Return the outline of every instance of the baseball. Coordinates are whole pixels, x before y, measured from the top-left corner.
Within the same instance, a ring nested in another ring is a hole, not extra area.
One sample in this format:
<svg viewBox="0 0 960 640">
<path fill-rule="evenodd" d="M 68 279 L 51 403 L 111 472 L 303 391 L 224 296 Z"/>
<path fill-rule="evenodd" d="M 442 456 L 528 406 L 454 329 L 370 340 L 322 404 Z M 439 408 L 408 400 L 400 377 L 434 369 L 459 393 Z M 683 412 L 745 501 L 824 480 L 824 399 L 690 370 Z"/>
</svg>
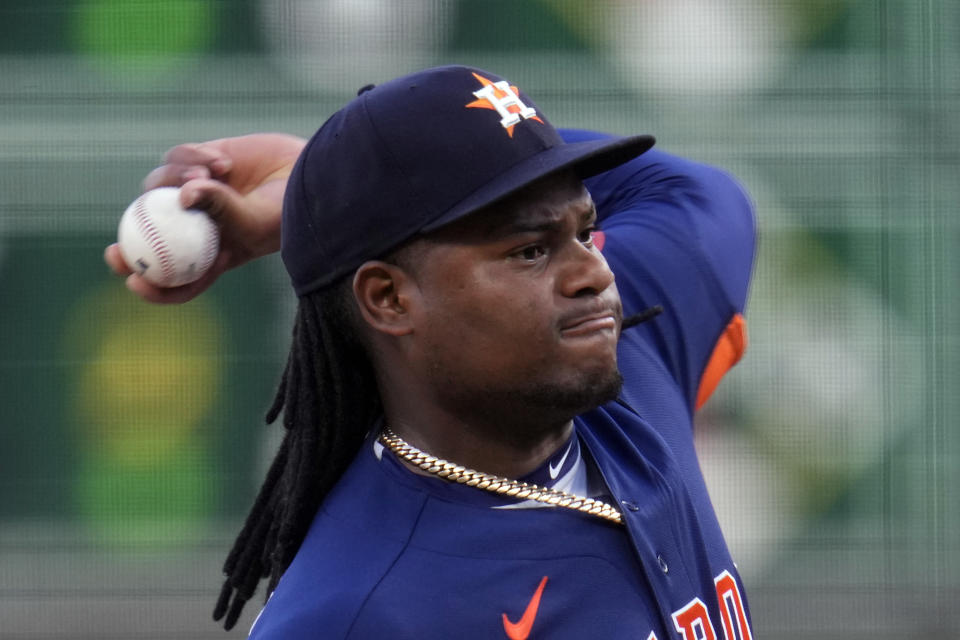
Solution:
<svg viewBox="0 0 960 640">
<path fill-rule="evenodd" d="M 124 259 L 129 267 L 155 285 L 162 287 L 175 287 L 198 280 L 212 265 L 219 249 L 219 229 L 204 211 L 183 208 L 179 201 L 179 189 L 174 187 L 161 187 L 144 193 L 130 204 L 121 217 L 118 230 L 118 244 Z"/>
</svg>

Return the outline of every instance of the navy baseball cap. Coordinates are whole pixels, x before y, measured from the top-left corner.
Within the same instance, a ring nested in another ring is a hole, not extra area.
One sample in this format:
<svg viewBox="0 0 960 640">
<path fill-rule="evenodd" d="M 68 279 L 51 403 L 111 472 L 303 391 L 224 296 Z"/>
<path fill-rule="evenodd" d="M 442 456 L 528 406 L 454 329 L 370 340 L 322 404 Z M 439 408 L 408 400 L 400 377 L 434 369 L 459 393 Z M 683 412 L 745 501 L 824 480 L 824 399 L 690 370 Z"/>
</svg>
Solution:
<svg viewBox="0 0 960 640">
<path fill-rule="evenodd" d="M 536 180 L 565 169 L 573 169 L 582 179 L 622 164 L 654 145 L 652 136 L 609 138 L 566 144 L 533 101 L 509 82 L 489 72 L 462 66 L 448 66 L 424 70 L 363 91 L 322 125 L 305 146 L 290 175 L 284 197 L 281 254 L 298 296 L 332 284 L 370 259 L 379 258 L 416 235 L 429 232 L 506 198 Z"/>
</svg>

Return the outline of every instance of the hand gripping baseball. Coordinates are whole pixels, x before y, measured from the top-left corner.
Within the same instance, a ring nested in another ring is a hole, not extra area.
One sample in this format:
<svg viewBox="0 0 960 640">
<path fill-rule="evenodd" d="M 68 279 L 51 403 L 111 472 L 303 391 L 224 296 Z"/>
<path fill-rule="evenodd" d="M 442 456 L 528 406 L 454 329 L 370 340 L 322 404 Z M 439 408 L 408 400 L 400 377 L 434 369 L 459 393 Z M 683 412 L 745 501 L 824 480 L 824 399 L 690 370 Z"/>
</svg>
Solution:
<svg viewBox="0 0 960 640">
<path fill-rule="evenodd" d="M 197 144 L 182 144 L 172 148 L 164 155 L 164 164 L 148 174 L 142 184 L 145 191 L 164 186 L 180 186 L 180 203 L 183 207 L 204 210 L 220 229 L 220 248 L 212 266 L 199 280 L 178 287 L 158 287 L 136 273 L 126 264 L 117 244 L 112 244 L 105 249 L 105 260 L 114 272 L 127 278 L 127 287 L 145 300 L 158 303 L 181 303 L 192 299 L 207 289 L 223 272 L 279 249 L 282 200 L 287 178 L 304 144 L 302 139 L 283 134 L 267 133 L 215 140 Z"/>
</svg>

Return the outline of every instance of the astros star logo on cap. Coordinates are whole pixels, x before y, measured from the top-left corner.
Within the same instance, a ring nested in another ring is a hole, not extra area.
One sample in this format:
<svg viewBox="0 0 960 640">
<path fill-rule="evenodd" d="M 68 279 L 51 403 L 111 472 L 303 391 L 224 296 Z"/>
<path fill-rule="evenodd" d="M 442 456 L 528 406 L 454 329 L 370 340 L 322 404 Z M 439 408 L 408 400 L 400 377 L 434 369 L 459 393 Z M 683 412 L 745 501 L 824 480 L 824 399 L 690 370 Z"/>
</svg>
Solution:
<svg viewBox="0 0 960 640">
<path fill-rule="evenodd" d="M 520 96 L 518 88 L 505 81 L 495 82 L 474 72 L 471 74 L 483 85 L 481 89 L 472 93 L 478 99 L 464 106 L 468 108 L 480 108 L 496 110 L 501 117 L 500 123 L 507 132 L 512 139 L 515 125 L 526 119 L 531 119 L 543 124 L 543 120 L 537 115 L 535 108 L 525 105 Z"/>
</svg>

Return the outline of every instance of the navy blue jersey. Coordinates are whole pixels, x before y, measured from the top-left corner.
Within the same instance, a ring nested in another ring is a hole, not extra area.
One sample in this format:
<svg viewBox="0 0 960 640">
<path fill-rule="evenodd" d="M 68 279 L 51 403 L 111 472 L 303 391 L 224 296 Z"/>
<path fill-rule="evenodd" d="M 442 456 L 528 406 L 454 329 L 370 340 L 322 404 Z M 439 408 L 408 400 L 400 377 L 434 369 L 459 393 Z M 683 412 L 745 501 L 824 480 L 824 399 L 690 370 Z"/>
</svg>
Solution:
<svg viewBox="0 0 960 640">
<path fill-rule="evenodd" d="M 623 333 L 617 354 L 625 383 L 619 400 L 575 418 L 575 436 L 593 473 L 600 475 L 606 496 L 620 507 L 626 527 L 569 510 L 554 508 L 504 508 L 502 497 L 411 472 L 371 437 L 319 509 L 307 537 L 251 631 L 254 639 L 343 638 L 611 638 L 707 640 L 752 638 L 744 591 L 716 520 L 695 455 L 692 428 L 694 412 L 744 349 L 743 312 L 753 257 L 755 235 L 751 205 L 740 187 L 723 172 L 652 150 L 629 163 L 586 182 L 598 208 L 600 232 L 596 239 L 612 269 L 628 315 L 659 304 L 665 311 L 653 320 Z M 598 136 L 588 132 L 565 131 L 570 142 Z"/>
</svg>

